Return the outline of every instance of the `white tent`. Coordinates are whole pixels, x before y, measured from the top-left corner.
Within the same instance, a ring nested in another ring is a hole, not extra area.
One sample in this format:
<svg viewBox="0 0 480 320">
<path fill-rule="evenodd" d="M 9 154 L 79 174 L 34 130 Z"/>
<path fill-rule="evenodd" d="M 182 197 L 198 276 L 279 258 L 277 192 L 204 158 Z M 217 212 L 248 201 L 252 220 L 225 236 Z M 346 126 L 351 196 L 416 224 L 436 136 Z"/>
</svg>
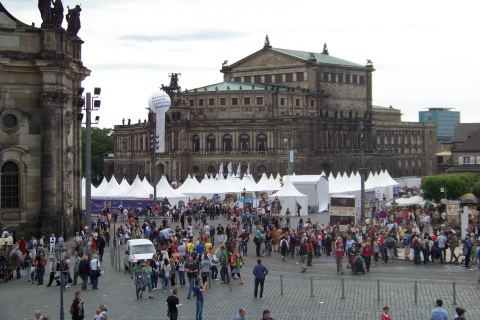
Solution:
<svg viewBox="0 0 480 320">
<path fill-rule="evenodd" d="M 148 186 L 141 181 L 138 175 L 137 175 L 134 181 L 128 190 L 119 194 L 117 197 L 119 198 L 126 199 L 150 199 L 153 195 L 153 188 L 149 183 Z"/>
<path fill-rule="evenodd" d="M 271 190 L 275 191 L 280 190 L 281 186 L 281 185 L 280 181 L 274 178 L 272 174 L 269 179 L 269 182 L 271 186 Z"/>
<path fill-rule="evenodd" d="M 176 189 L 178 191 L 185 195 L 192 197 L 196 197 L 197 193 L 198 195 L 200 191 L 200 184 L 196 178 L 189 175 L 188 176 L 182 185 Z"/>
<path fill-rule="evenodd" d="M 329 198 L 329 184 L 325 176 L 318 175 L 296 175 L 292 176 L 284 176 L 283 179 L 287 179 L 291 181 L 296 188 L 302 193 L 308 196 L 308 204 L 310 212 L 323 212 L 328 210 Z"/>
<path fill-rule="evenodd" d="M 293 216 L 297 214 L 297 203 L 301 206 L 300 215 L 304 216 L 308 215 L 308 196 L 298 191 L 295 187 L 292 182 L 288 178 L 283 185 L 280 190 L 270 196 L 271 199 L 279 198 L 282 207 L 281 214 L 285 214 L 287 209 L 289 209 Z"/>
<path fill-rule="evenodd" d="M 93 197 L 104 197 L 105 193 L 105 192 L 108 188 L 109 183 L 105 177 L 104 177 L 98 187 L 94 189 L 92 186 L 92 190 L 91 195 Z"/>
<path fill-rule="evenodd" d="M 113 175 L 110 180 L 106 188 L 104 189 L 102 198 L 110 198 L 115 197 L 118 193 L 119 188 L 120 186 L 117 181 L 114 175 Z"/>
<path fill-rule="evenodd" d="M 189 201 L 188 197 L 177 190 L 172 188 L 169 183 L 165 176 L 162 176 L 162 177 L 156 186 L 157 200 L 161 200 L 166 197 L 169 201 L 171 205 L 171 206 L 178 205 L 179 202 L 182 201 L 185 203 Z"/>
<path fill-rule="evenodd" d="M 418 205 L 422 205 L 422 204 L 424 200 L 421 196 L 411 196 L 413 197 L 405 198 L 400 198 L 395 200 L 397 206 L 405 206 Z M 387 206 L 391 206 L 393 205 L 393 201 L 391 201 L 387 203 Z"/>
</svg>

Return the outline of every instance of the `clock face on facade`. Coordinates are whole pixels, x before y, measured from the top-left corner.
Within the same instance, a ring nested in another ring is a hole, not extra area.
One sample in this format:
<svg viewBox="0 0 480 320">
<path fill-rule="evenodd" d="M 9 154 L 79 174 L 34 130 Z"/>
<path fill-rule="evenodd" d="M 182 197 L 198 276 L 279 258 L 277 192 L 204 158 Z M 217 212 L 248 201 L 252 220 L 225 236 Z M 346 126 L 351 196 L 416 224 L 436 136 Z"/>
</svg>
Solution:
<svg viewBox="0 0 480 320">
<path fill-rule="evenodd" d="M 2 121 L 3 125 L 7 128 L 13 128 L 17 126 L 18 122 L 18 121 L 15 115 L 11 114 L 5 114 L 7 115 L 3 116 Z"/>
</svg>

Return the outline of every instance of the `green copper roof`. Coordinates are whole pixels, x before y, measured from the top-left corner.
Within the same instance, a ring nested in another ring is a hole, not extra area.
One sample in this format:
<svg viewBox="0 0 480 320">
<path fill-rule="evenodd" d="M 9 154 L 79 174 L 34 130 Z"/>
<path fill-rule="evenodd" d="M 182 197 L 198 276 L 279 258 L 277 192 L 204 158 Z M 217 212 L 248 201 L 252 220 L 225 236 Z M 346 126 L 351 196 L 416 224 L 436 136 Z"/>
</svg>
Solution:
<svg viewBox="0 0 480 320">
<path fill-rule="evenodd" d="M 270 91 L 293 92 L 305 92 L 300 88 L 294 88 L 283 86 L 268 84 L 256 84 L 246 83 L 226 82 L 218 83 L 197 88 L 185 90 L 186 93 L 199 93 L 203 92 L 224 91 Z"/>
<path fill-rule="evenodd" d="M 276 48 L 271 48 L 272 50 L 289 55 L 295 57 L 308 61 L 315 62 L 321 64 L 330 64 L 346 66 L 361 67 L 365 66 L 338 58 L 332 56 L 327 54 L 311 52 L 302 51 L 286 49 Z M 314 56 L 315 60 L 312 59 Z"/>
</svg>

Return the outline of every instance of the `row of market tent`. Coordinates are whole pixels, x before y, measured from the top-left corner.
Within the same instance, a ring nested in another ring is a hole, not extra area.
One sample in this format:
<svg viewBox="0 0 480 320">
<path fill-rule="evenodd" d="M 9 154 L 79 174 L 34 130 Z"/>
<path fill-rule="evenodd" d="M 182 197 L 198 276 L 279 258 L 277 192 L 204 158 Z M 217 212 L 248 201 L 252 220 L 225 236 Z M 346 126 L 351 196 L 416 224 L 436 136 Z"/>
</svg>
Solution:
<svg viewBox="0 0 480 320">
<path fill-rule="evenodd" d="M 331 174 L 327 177 L 323 172 L 319 175 L 294 175 L 281 177 L 278 173 L 276 177 L 263 174 L 257 183 L 251 175 L 246 175 L 242 178 L 232 175 L 225 178 L 221 175 L 211 176 L 205 175 L 201 182 L 189 175 L 181 186 L 176 189 L 172 187 L 164 175 L 156 185 L 156 192 L 157 200 L 167 198 L 171 205 L 177 205 L 181 202 L 186 203 L 190 199 L 197 199 L 203 197 L 210 199 L 214 196 L 222 199 L 228 194 L 238 194 L 237 199 L 242 200 L 241 193 L 248 193 L 252 195 L 265 192 L 270 199 L 279 198 L 284 212 L 288 207 L 292 212 L 300 208 L 300 214 L 305 215 L 311 212 L 322 212 L 328 209 L 330 196 L 340 194 L 352 194 L 359 198 L 361 186 L 360 174 L 356 172 L 349 175 L 345 173 L 335 176 Z M 119 184 L 114 175 L 108 182 L 105 177 L 97 188 L 92 185 L 91 193 L 93 201 L 128 200 L 142 200 L 149 201 L 153 200 L 154 188 L 146 178 L 142 179 L 137 175 L 131 186 L 124 177 Z M 393 197 L 393 188 L 398 186 L 398 182 L 394 181 L 386 170 L 378 173 L 370 173 L 365 183 L 365 190 L 371 192 L 384 195 L 389 199 Z M 82 179 L 82 198 L 85 198 L 85 179 Z"/>
</svg>

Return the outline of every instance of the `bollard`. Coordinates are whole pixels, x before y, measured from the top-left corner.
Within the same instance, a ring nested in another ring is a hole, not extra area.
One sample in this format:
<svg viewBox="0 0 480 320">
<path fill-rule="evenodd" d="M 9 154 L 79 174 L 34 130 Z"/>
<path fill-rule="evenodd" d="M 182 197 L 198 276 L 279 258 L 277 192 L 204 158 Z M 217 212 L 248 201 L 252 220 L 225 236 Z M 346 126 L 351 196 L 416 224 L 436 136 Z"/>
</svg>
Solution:
<svg viewBox="0 0 480 320">
<path fill-rule="evenodd" d="M 456 305 L 456 284 L 457 283 L 453 282 L 453 305 Z"/>
<path fill-rule="evenodd" d="M 280 293 L 283 297 L 283 275 L 280 275 Z"/>
<path fill-rule="evenodd" d="M 417 303 L 418 302 L 417 297 L 418 294 L 417 281 L 414 281 L 414 303 Z"/>
<path fill-rule="evenodd" d="M 310 277 L 310 289 L 311 297 L 314 297 L 313 282 L 313 277 Z"/>
<path fill-rule="evenodd" d="M 343 278 L 341 279 L 341 283 L 342 289 L 341 287 L 342 291 L 342 294 L 341 299 L 345 299 L 345 286 L 344 282 L 345 282 Z"/>
<path fill-rule="evenodd" d="M 377 280 L 377 299 L 378 301 L 382 300 L 380 298 L 380 280 Z"/>
</svg>

